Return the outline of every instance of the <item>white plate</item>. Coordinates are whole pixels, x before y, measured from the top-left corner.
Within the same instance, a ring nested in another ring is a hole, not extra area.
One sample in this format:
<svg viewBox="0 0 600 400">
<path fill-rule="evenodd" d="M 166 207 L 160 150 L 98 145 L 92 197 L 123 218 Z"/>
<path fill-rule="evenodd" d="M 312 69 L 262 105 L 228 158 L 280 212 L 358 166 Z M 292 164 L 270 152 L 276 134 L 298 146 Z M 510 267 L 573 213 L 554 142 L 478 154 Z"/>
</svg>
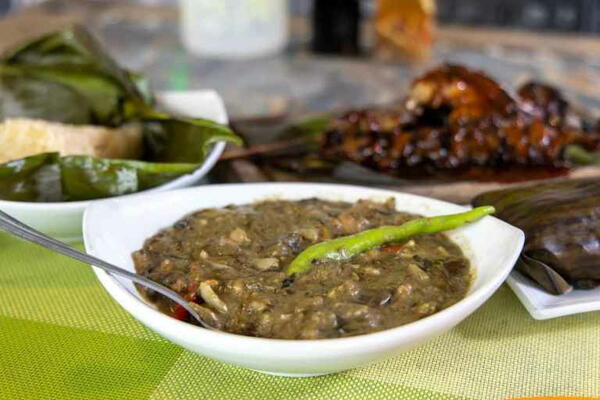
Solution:
<svg viewBox="0 0 600 400">
<path fill-rule="evenodd" d="M 566 294 L 558 296 L 549 294 L 542 289 L 530 279 L 517 271 L 513 271 L 508 278 L 507 282 L 521 301 L 533 318 L 540 320 L 548 319 L 575 314 L 600 310 L 600 287 L 590 290 L 574 290 Z"/>
<path fill-rule="evenodd" d="M 0 210 L 4 211 L 25 223 L 49 235 L 64 241 L 75 241 L 81 239 L 81 223 L 84 210 L 90 204 L 99 200 L 87 201 L 48 203 L 20 202 L 0 200 Z M 212 90 L 200 90 L 196 91 L 176 92 L 163 92 L 157 95 L 157 99 L 162 108 L 179 115 L 213 120 L 220 123 L 226 124 L 228 119 L 224 104 L 220 96 Z M 225 142 L 218 142 L 213 148 L 201 167 L 191 174 L 185 175 L 158 187 L 139 193 L 156 192 L 188 187 L 198 183 L 210 170 L 218 160 L 225 147 Z M 140 194 L 134 194 L 121 197 L 136 196 Z"/>
<path fill-rule="evenodd" d="M 208 330 L 168 317 L 143 300 L 130 282 L 113 277 L 94 267 L 97 277 L 108 292 L 121 306 L 142 323 L 165 338 L 190 350 L 221 361 L 269 373 L 290 376 L 306 376 L 330 373 L 355 367 L 394 356 L 421 344 L 451 329 L 484 303 L 506 279 L 522 248 L 524 236 L 520 230 L 492 217 L 486 217 L 478 222 L 451 232 L 450 236 L 462 249 L 476 271 L 476 278 L 468 295 L 456 304 L 427 318 L 396 328 L 380 332 L 348 338 L 297 341 L 256 338 Z M 355 186 L 324 184 L 275 184 L 260 184 L 211 185 L 168 192 L 141 195 L 136 198 L 119 198 L 91 203 L 85 213 L 83 229 L 86 250 L 93 255 L 133 271 L 132 252 L 141 248 L 145 239 L 174 223 L 185 215 L 202 208 L 249 203 L 259 200 L 274 198 L 295 200 L 315 197 L 320 199 L 354 201 L 361 199 L 383 199 L 394 197 L 399 210 L 431 216 L 464 211 L 468 208 L 433 199 L 391 191 L 373 189 Z"/>
</svg>

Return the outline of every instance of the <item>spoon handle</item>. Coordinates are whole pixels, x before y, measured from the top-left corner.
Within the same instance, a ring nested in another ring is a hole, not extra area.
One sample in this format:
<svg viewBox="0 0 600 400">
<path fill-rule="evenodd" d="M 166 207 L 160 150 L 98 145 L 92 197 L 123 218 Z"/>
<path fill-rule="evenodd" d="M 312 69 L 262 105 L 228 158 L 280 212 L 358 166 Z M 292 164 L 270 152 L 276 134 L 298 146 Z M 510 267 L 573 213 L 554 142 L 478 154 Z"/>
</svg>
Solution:
<svg viewBox="0 0 600 400">
<path fill-rule="evenodd" d="M 45 235 L 31 227 L 21 222 L 0 210 L 0 229 L 20 238 L 39 245 L 66 256 L 88 264 L 93 265 L 110 273 L 121 276 L 125 278 L 157 292 L 167 297 L 183 307 L 195 319 L 205 328 L 212 329 L 212 327 L 208 326 L 186 300 L 174 291 L 160 284 L 135 273 L 128 271 L 85 253 L 79 251 L 69 246 L 62 242 Z"/>
</svg>

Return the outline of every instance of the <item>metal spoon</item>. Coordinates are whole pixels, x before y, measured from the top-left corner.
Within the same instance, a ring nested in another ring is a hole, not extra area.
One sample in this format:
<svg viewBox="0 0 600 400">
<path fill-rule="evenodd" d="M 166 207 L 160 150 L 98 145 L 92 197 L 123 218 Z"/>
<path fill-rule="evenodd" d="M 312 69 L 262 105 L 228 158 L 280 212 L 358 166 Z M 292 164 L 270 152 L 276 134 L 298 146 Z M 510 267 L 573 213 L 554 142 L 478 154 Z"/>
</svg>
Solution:
<svg viewBox="0 0 600 400">
<path fill-rule="evenodd" d="M 29 226 L 19 221 L 2 211 L 0 211 L 0 229 L 20 238 L 39 245 L 61 254 L 85 263 L 93 265 L 106 271 L 110 274 L 118 275 L 155 291 L 167 297 L 183 307 L 196 320 L 205 328 L 210 329 L 215 329 L 204 322 L 200 316 L 189 304 L 186 300 L 174 291 L 162 285 L 137 274 L 118 267 L 107 262 L 77 250 L 36 230 Z"/>
</svg>

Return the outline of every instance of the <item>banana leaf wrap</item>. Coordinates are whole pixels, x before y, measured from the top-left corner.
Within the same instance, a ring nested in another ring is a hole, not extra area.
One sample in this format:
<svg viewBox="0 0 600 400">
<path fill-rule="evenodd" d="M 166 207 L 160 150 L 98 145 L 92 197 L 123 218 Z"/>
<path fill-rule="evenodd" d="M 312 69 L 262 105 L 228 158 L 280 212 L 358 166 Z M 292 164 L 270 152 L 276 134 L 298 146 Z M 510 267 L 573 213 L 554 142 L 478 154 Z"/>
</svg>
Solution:
<svg viewBox="0 0 600 400">
<path fill-rule="evenodd" d="M 473 206 L 492 205 L 497 209 L 497 217 L 523 230 L 526 236 L 525 246 L 516 268 L 535 281 L 549 293 L 557 295 L 568 293 L 572 288 L 589 289 L 600 286 L 600 179 L 578 179 L 488 192 L 476 197 L 472 202 Z"/>
<path fill-rule="evenodd" d="M 227 126 L 199 118 L 183 118 L 166 114 L 154 108 L 154 100 L 147 81 L 142 76 L 122 68 L 112 59 L 95 38 L 80 26 L 75 26 L 28 41 L 0 57 L 0 121 L 10 118 L 30 118 L 75 125 L 91 125 L 115 127 L 135 122 L 142 127 L 143 143 L 143 160 L 113 160 L 82 156 L 61 157 L 55 153 L 38 154 L 22 159 L 0 164 L 0 199 L 23 201 L 72 201 L 108 197 L 135 192 L 157 186 L 184 174 L 191 173 L 200 166 L 215 142 L 225 141 L 241 144 L 240 138 Z"/>
</svg>

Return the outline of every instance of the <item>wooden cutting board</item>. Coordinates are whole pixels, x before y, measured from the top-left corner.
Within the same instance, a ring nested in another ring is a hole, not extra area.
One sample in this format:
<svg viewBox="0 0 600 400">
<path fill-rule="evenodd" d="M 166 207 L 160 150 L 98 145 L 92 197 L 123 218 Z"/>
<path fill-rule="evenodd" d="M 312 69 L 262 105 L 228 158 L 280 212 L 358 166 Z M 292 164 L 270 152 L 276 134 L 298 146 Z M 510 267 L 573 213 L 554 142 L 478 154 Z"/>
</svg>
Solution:
<svg viewBox="0 0 600 400">
<path fill-rule="evenodd" d="M 251 160 L 233 160 L 220 162 L 210 177 L 215 182 L 227 183 L 242 182 L 274 182 L 278 181 L 319 182 L 327 182 L 358 185 L 383 188 L 435 198 L 459 204 L 469 204 L 472 198 L 477 195 L 488 191 L 502 189 L 514 186 L 532 185 L 538 183 L 561 179 L 594 178 L 600 179 L 600 167 L 586 167 L 573 170 L 569 175 L 558 178 L 539 180 L 533 180 L 515 183 L 476 182 L 472 181 L 440 182 L 433 183 L 429 182 L 409 181 L 402 183 L 384 183 L 380 177 L 369 180 L 368 176 L 373 173 L 366 174 L 360 180 L 344 179 L 333 177 L 329 179 L 305 177 L 301 177 L 295 174 L 288 174 L 259 166 Z"/>
</svg>

